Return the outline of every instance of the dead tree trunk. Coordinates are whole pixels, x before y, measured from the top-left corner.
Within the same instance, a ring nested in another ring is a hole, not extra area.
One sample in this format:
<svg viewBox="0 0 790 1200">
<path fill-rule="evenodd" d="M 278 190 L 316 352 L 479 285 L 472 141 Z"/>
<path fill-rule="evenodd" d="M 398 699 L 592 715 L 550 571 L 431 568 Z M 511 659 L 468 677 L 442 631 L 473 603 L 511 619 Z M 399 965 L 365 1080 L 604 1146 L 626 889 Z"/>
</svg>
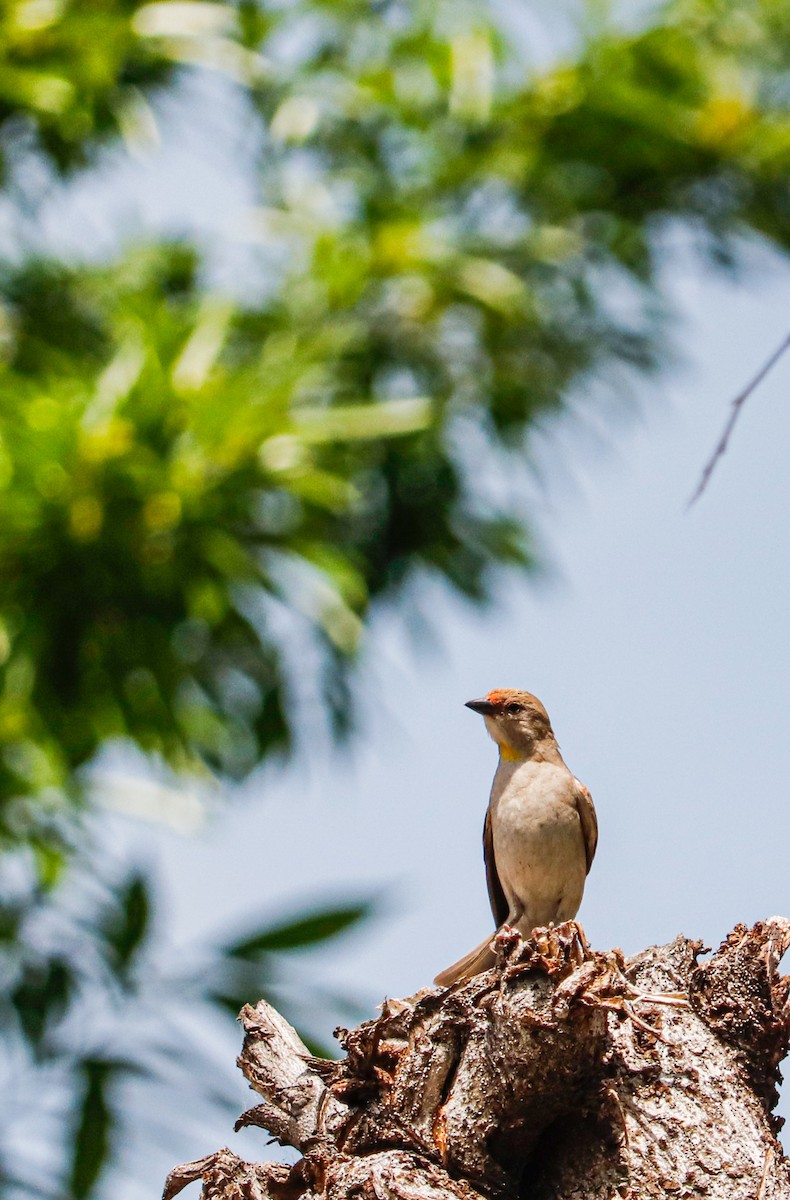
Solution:
<svg viewBox="0 0 790 1200">
<path fill-rule="evenodd" d="M 650 1197 L 704 1197 L 711 1200 L 790 1200 L 790 1164 L 776 1138 L 781 1122 L 773 1115 L 779 1071 L 790 1033 L 790 978 L 777 975 L 777 963 L 790 944 L 790 921 L 775 917 L 748 930 L 737 926 L 711 960 L 698 964 L 702 944 L 682 938 L 625 960 L 620 952 L 591 952 L 575 922 L 537 932 L 526 942 L 507 929 L 497 937 L 498 963 L 493 970 L 445 990 L 429 989 L 406 1001 L 385 1003 L 381 1017 L 338 1035 L 347 1057 L 338 1062 L 312 1059 L 292 1028 L 264 1001 L 241 1012 L 246 1035 L 239 1065 L 263 1101 L 240 1119 L 239 1125 L 259 1125 L 304 1155 L 295 1166 L 241 1162 L 228 1148 L 171 1172 L 164 1200 L 201 1178 L 205 1200 L 527 1200 L 645 1200 Z"/>
</svg>

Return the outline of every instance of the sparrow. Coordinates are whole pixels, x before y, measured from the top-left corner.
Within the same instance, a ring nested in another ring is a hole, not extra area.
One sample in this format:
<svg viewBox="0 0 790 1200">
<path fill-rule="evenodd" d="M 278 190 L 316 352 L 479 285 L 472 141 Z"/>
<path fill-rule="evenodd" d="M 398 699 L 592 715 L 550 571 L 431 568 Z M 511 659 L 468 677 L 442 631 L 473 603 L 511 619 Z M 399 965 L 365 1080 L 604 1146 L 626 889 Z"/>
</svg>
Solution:
<svg viewBox="0 0 790 1200">
<path fill-rule="evenodd" d="M 527 937 L 535 928 L 572 919 L 580 907 L 585 881 L 596 850 L 598 834 L 597 818 L 589 790 L 570 772 L 561 755 L 546 709 L 533 694 L 520 690 L 502 689 L 490 692 L 484 699 L 467 701 L 466 706 L 483 716 L 488 732 L 499 747 L 499 758 L 484 824 L 483 845 L 489 898 L 497 930 L 506 924 Z M 436 977 L 435 983 L 444 987 L 490 968 L 495 962 L 491 935 L 479 946 Z"/>
</svg>

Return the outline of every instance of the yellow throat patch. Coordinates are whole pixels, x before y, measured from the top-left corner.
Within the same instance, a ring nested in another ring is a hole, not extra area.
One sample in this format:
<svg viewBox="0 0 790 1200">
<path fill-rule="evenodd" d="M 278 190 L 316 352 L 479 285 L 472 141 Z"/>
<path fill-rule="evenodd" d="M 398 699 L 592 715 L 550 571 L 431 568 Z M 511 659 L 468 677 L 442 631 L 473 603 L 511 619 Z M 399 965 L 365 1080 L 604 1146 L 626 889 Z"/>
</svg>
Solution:
<svg viewBox="0 0 790 1200">
<path fill-rule="evenodd" d="M 510 762 L 514 762 L 521 761 L 523 756 L 517 751 L 512 748 L 507 744 L 499 743 L 500 756 L 503 761 Z"/>
</svg>

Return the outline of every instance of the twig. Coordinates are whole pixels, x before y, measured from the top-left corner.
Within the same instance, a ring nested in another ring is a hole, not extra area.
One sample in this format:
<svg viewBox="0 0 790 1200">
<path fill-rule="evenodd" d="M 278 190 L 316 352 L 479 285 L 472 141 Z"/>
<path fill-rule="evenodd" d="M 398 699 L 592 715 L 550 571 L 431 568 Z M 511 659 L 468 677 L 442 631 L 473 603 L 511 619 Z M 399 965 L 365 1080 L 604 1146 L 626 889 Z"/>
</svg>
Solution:
<svg viewBox="0 0 790 1200">
<path fill-rule="evenodd" d="M 616 1106 L 621 1123 L 624 1143 L 626 1148 L 630 1148 L 630 1140 L 624 1108 L 620 1098 L 616 1090 L 610 1085 L 606 1085 L 603 1090 L 606 1095 L 612 1100 Z"/>
<path fill-rule="evenodd" d="M 687 510 L 698 500 L 706 488 L 718 461 L 727 450 L 730 438 L 743 406 L 746 401 L 790 346 L 790 335 L 789 333 L 760 370 L 741 392 L 732 401 L 730 414 L 720 438 L 711 456 L 704 467 L 698 486 L 688 502 Z"/>
<path fill-rule="evenodd" d="M 764 1200 L 769 1172 L 774 1160 L 774 1152 L 773 1148 L 769 1146 L 766 1151 L 764 1165 L 760 1182 L 756 1196 L 756 1200 Z"/>
<path fill-rule="evenodd" d="M 670 1046 L 675 1046 L 677 1043 L 667 1038 L 660 1030 L 646 1022 L 633 1011 L 625 1001 L 620 1005 L 606 1002 L 602 1002 L 600 1007 L 616 1013 L 621 1016 L 624 1014 L 631 1020 L 633 1024 L 640 1028 L 656 1039 Z"/>
<path fill-rule="evenodd" d="M 671 1047 L 677 1044 L 668 1038 L 658 1029 L 642 1019 L 624 1002 L 623 1007 L 631 1022 L 658 1040 Z"/>
</svg>

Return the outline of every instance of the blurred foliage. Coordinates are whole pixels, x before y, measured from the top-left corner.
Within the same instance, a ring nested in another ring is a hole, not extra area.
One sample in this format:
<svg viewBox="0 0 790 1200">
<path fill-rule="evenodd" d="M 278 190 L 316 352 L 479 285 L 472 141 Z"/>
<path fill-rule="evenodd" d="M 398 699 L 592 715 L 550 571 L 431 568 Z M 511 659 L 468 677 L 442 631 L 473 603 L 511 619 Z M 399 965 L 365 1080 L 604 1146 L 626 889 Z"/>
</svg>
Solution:
<svg viewBox="0 0 790 1200">
<path fill-rule="evenodd" d="M 88 1197 L 125 1134 L 124 1106 L 119 1103 L 119 1085 L 136 1078 L 145 1085 L 145 1125 L 158 1126 L 164 1111 L 178 1112 L 183 1126 L 197 1125 L 205 1109 L 220 1104 L 229 1119 L 237 1115 L 242 1094 L 228 1060 L 224 1073 L 208 1048 L 211 1013 L 221 1012 L 230 1031 L 241 1006 L 263 995 L 281 1006 L 290 994 L 282 967 L 296 953 L 318 946 L 357 926 L 373 913 L 369 901 L 311 908 L 280 924 L 260 927 L 243 939 L 206 935 L 198 945 L 165 955 L 149 924 L 150 884 L 143 874 L 97 873 L 95 862 L 78 855 L 67 885 L 49 893 L 17 885 L 0 898 L 0 1014 L 4 1036 L 0 1043 L 0 1072 L 15 1075 L 16 1086 L 3 1089 L 1 1194 Z M 329 1054 L 308 1014 L 321 1010 L 322 1022 L 361 1019 L 352 1002 L 322 989 L 308 978 L 300 981 L 298 1012 L 306 1017 L 303 1034 L 314 1053 Z M 45 1126 L 48 1142 L 63 1143 L 64 1161 L 30 1154 L 27 1162 L 13 1145 L 20 1121 L 19 1097 L 32 1090 L 37 1097 L 24 1105 L 29 1119 Z M 56 1109 L 59 1138 L 47 1127 Z"/>
<path fill-rule="evenodd" d="M 91 1042 L 77 1019 L 106 997 L 138 1004 L 149 934 L 150 885 L 142 875 L 106 890 L 72 928 L 61 912 L 74 883 L 57 884 L 70 848 L 80 846 L 85 773 L 108 740 L 127 740 L 176 770 L 240 779 L 267 756 L 303 747 L 320 712 L 337 736 L 353 726 L 352 668 L 372 605 L 407 597 L 410 582 L 427 573 L 474 602 L 485 602 L 496 567 L 531 564 L 528 519 L 511 479 L 531 430 L 573 397 L 578 412 L 592 411 L 662 360 L 670 315 L 663 286 L 673 243 L 727 268 L 747 260 L 750 239 L 785 250 L 790 242 L 790 0 L 677 0 L 626 32 L 597 8 L 580 16 L 574 53 L 544 64 L 529 59 L 531 6 L 512 5 L 498 23 L 485 2 L 318 0 L 136 3 L 132 0 L 6 0 L 0 6 L 0 204 L 5 228 L 32 227 L 42 199 L 116 149 L 143 143 L 188 71 L 220 70 L 244 96 L 261 200 L 250 221 L 249 276 L 233 295 L 209 286 L 211 253 L 184 241 L 137 246 L 102 264 L 61 260 L 27 234 L 5 250 L 0 279 L 0 846 L 29 855 L 27 899 L 2 911 L 1 999 L 13 1017 L 13 1054 L 57 1071 L 69 1097 L 71 1165 L 37 1187 L 44 1194 L 90 1196 L 114 1148 L 120 1087 L 129 1073 L 157 1070 L 143 1033 Z M 232 938 L 201 977 L 178 982 L 216 1011 L 271 990 L 277 953 L 329 938 L 365 915 L 355 906 Z M 64 933 L 42 949 L 34 931 L 51 925 Z"/>
</svg>

